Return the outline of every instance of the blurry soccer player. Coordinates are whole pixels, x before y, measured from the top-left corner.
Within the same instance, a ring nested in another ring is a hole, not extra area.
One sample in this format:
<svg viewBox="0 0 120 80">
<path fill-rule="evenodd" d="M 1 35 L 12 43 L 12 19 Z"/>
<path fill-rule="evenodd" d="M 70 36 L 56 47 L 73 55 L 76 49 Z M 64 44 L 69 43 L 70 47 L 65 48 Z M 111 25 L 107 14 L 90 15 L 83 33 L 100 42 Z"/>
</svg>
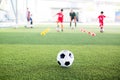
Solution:
<svg viewBox="0 0 120 80">
<path fill-rule="evenodd" d="M 72 26 L 72 22 L 74 19 L 75 26 L 76 28 L 76 14 L 72 9 L 70 13 L 69 12 L 70 20 L 70 27 Z"/>
<path fill-rule="evenodd" d="M 24 27 L 26 28 L 30 27 L 30 14 L 31 14 L 29 10 L 29 8 L 27 8 L 26 17 L 27 21 L 27 25 Z"/>
<path fill-rule="evenodd" d="M 27 9 L 27 20 L 28 24 L 30 20 L 30 12 L 28 7 Z"/>
<path fill-rule="evenodd" d="M 58 16 L 56 23 L 57 21 L 57 31 L 61 30 L 62 32 L 63 30 L 63 17 L 64 17 L 63 13 L 63 9 L 61 9 L 60 12 L 59 11 L 56 15 Z"/>
<path fill-rule="evenodd" d="M 104 19 L 106 16 L 102 14 L 105 12 L 101 11 L 101 13 L 98 17 L 99 21 L 100 32 L 103 32 L 104 30 L 103 26 L 104 28 Z"/>
</svg>

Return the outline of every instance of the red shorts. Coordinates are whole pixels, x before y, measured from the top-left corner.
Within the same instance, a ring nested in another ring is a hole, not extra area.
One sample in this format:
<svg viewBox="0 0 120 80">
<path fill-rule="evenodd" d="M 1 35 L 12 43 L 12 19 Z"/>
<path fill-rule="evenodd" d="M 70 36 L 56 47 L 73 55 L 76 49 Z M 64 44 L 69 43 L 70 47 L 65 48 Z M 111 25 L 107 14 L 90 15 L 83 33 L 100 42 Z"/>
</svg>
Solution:
<svg viewBox="0 0 120 80">
<path fill-rule="evenodd" d="M 63 18 L 58 18 L 57 22 L 63 23 Z"/>
<path fill-rule="evenodd" d="M 99 21 L 99 26 L 102 27 L 103 27 L 104 24 L 103 21 Z"/>
</svg>

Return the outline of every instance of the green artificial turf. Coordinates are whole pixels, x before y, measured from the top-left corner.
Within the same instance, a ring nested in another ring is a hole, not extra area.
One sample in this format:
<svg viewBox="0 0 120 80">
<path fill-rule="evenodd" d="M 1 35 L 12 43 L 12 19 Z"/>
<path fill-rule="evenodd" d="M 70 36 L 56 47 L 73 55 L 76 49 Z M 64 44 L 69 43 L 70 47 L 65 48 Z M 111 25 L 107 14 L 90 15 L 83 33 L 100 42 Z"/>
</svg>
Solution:
<svg viewBox="0 0 120 80">
<path fill-rule="evenodd" d="M 1 28 L 0 31 L 0 80 L 119 80 L 120 78 L 120 35 L 120 30 L 119 26 L 111 27 L 113 26 L 106 26 L 105 31 L 104 33 L 99 33 L 98 29 L 95 25 L 91 26 L 86 25 L 81 28 L 83 28 L 89 31 L 97 33 L 96 34 L 95 38 L 91 36 L 86 33 L 80 32 L 80 30 L 79 30 L 81 27 L 78 27 L 74 30 L 69 29 L 67 25 L 65 28 L 64 32 L 57 32 L 55 31 L 55 27 L 50 27 L 50 31 L 44 36 L 41 36 L 40 33 L 44 30 L 50 26 L 46 25 L 41 25 L 38 27 L 36 27 L 32 29 L 26 29 L 21 27 L 16 29 L 10 28 Z M 68 68 L 64 68 L 59 66 L 56 59 L 58 52 L 65 49 L 73 52 L 75 58 L 73 64 Z"/>
</svg>

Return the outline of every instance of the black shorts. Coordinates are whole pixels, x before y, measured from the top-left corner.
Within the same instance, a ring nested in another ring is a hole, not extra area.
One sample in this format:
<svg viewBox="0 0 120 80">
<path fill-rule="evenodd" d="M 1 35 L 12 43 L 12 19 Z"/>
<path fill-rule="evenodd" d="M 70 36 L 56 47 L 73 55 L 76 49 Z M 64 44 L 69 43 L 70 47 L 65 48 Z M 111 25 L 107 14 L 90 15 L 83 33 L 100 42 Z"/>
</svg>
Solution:
<svg viewBox="0 0 120 80">
<path fill-rule="evenodd" d="M 73 18 L 71 18 L 71 21 L 75 19 Z"/>
<path fill-rule="evenodd" d="M 71 21 L 75 20 L 77 18 L 71 18 Z"/>
</svg>

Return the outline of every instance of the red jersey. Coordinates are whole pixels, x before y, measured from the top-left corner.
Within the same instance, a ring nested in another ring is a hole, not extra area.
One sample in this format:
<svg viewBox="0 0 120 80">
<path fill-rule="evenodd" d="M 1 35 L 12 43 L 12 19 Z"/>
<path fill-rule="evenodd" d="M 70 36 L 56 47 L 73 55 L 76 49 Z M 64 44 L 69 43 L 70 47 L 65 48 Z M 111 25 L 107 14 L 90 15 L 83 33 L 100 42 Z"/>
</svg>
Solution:
<svg viewBox="0 0 120 80">
<path fill-rule="evenodd" d="M 101 15 L 98 16 L 99 21 L 100 25 L 98 26 L 103 27 L 104 23 L 103 21 L 106 16 L 105 16 L 101 14 Z"/>
<path fill-rule="evenodd" d="M 103 22 L 103 21 L 106 16 L 102 15 L 100 15 L 98 16 L 99 22 Z"/>
<path fill-rule="evenodd" d="M 58 18 L 58 22 L 63 22 L 63 16 L 64 16 L 60 11 L 58 14 L 57 12 Z"/>
</svg>

